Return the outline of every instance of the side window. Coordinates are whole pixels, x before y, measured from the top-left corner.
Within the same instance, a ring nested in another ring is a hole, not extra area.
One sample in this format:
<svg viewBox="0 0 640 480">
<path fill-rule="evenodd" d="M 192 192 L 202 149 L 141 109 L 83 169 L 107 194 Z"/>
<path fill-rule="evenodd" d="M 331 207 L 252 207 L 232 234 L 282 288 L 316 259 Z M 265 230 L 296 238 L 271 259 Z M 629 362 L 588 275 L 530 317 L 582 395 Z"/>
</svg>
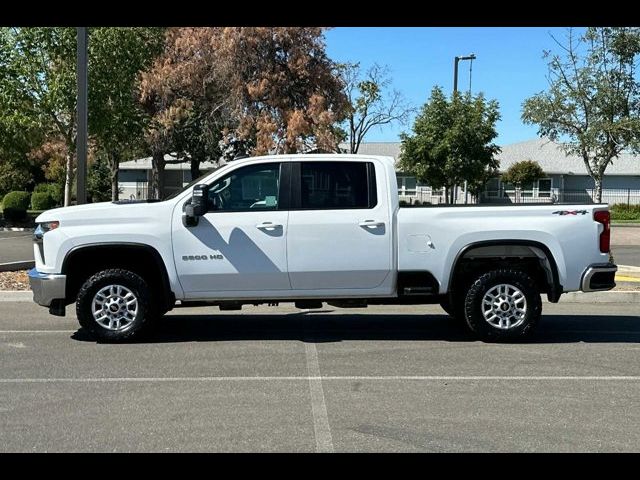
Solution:
<svg viewBox="0 0 640 480">
<path fill-rule="evenodd" d="M 267 210 L 277 210 L 280 178 L 280 163 L 275 163 L 252 165 L 235 170 L 214 183 L 209 190 L 209 199 L 214 211 L 244 211 Z"/>
<path fill-rule="evenodd" d="M 377 203 L 375 196 L 375 180 L 373 164 L 361 162 L 301 162 L 301 209 L 340 209 L 371 208 Z"/>
</svg>

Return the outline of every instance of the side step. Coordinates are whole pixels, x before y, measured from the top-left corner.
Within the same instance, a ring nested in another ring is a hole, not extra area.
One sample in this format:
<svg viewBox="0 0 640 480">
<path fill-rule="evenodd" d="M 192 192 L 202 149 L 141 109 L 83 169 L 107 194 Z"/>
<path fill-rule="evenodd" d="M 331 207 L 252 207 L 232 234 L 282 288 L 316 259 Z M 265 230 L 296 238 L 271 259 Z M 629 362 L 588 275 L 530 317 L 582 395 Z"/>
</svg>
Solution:
<svg viewBox="0 0 640 480">
<path fill-rule="evenodd" d="M 404 287 L 403 290 L 403 295 L 408 296 L 424 295 L 428 295 L 433 293 L 433 288 L 431 287 L 426 287 L 420 286 L 422 287 Z"/>
</svg>

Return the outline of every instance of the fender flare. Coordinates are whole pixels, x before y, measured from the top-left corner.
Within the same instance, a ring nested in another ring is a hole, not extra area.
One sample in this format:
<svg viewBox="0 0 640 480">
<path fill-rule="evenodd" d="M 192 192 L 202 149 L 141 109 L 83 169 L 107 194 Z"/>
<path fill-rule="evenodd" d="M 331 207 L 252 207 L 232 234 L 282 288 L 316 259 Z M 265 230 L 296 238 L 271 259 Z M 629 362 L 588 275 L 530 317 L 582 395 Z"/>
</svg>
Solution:
<svg viewBox="0 0 640 480">
<path fill-rule="evenodd" d="M 471 250 L 479 247 L 494 246 L 524 246 L 538 249 L 544 254 L 549 265 L 549 268 L 541 261 L 541 265 L 546 273 L 549 290 L 547 294 L 548 300 L 553 303 L 557 303 L 563 291 L 563 287 L 560 283 L 557 264 L 555 259 L 549 248 L 541 242 L 531 240 L 513 239 L 505 240 L 489 240 L 474 242 L 466 245 L 458 252 L 454 260 L 453 265 L 449 279 L 447 291 L 448 293 L 452 292 L 452 287 L 456 272 L 465 254 Z"/>
</svg>

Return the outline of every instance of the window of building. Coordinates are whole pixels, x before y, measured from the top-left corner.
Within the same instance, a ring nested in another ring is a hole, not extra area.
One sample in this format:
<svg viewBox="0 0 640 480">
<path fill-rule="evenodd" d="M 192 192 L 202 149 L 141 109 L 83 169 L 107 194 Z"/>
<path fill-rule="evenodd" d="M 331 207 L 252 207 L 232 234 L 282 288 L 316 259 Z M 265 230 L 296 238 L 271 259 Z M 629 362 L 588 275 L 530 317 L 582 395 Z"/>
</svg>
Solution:
<svg viewBox="0 0 640 480">
<path fill-rule="evenodd" d="M 538 180 L 538 193 L 539 197 L 548 198 L 551 196 L 552 184 L 552 179 L 550 178 L 544 178 L 546 179 L 542 179 Z"/>
</svg>

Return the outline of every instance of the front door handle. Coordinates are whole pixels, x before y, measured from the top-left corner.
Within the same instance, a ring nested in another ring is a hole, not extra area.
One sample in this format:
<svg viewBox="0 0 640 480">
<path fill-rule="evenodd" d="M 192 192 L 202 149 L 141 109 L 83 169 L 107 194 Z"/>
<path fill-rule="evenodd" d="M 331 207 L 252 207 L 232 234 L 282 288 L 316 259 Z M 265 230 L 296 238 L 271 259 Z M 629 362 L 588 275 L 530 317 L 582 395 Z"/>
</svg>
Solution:
<svg viewBox="0 0 640 480">
<path fill-rule="evenodd" d="M 280 228 L 282 228 L 282 225 L 271 222 L 263 222 L 257 225 L 256 224 L 256 228 L 266 230 L 274 230 Z"/>
<path fill-rule="evenodd" d="M 363 227 L 370 228 L 380 227 L 385 225 L 385 222 L 377 220 L 364 220 L 359 223 L 359 226 Z"/>
</svg>

